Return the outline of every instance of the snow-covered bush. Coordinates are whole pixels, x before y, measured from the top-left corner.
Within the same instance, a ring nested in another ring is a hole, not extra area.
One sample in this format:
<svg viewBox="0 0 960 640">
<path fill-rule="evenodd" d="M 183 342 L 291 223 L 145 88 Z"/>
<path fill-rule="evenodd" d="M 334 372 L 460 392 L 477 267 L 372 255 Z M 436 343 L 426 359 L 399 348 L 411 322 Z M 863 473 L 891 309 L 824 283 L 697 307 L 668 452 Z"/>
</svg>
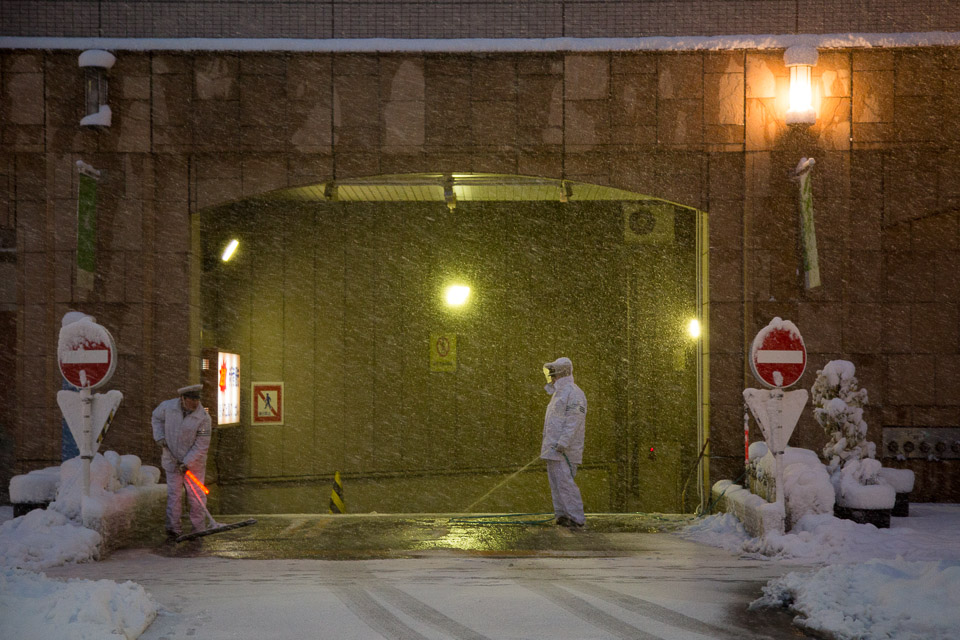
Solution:
<svg viewBox="0 0 960 640">
<path fill-rule="evenodd" d="M 867 426 L 863 419 L 863 406 L 867 401 L 867 389 L 859 389 L 854 366 L 851 362 L 843 360 L 833 360 L 820 370 L 811 390 L 815 419 L 825 431 L 829 439 L 823 450 L 823 455 L 832 476 L 848 461 L 875 457 L 875 444 L 866 440 Z"/>
<path fill-rule="evenodd" d="M 895 501 L 895 490 L 878 475 L 882 464 L 875 459 L 876 449 L 875 444 L 866 440 L 867 426 L 863 419 L 863 406 L 867 401 L 867 390 L 859 388 L 854 366 L 850 361 L 836 360 L 830 362 L 821 370 L 811 390 L 814 406 L 814 416 L 829 437 L 823 453 L 836 495 L 836 504 L 841 508 L 868 510 L 893 508 Z"/>
</svg>

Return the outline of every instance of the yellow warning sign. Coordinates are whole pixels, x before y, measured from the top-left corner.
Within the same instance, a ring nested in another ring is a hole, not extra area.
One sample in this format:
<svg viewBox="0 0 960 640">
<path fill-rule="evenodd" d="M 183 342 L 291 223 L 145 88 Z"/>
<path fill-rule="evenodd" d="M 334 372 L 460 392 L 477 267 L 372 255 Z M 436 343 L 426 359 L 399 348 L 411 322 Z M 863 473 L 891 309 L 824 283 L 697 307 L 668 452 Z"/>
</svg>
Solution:
<svg viewBox="0 0 960 640">
<path fill-rule="evenodd" d="M 431 334 L 430 341 L 430 372 L 455 372 L 457 369 L 457 334 Z"/>
</svg>

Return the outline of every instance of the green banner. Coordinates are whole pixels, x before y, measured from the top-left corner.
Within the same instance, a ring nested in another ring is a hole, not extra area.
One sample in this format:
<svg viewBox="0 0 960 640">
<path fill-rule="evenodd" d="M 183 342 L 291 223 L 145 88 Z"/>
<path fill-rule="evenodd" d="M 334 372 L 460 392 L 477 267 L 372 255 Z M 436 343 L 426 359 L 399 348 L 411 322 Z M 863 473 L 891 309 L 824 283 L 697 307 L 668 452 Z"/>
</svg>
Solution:
<svg viewBox="0 0 960 640">
<path fill-rule="evenodd" d="M 814 217 L 811 172 L 813 162 L 799 175 L 801 232 L 802 237 L 803 261 L 805 288 L 810 289 L 820 286 L 820 276 Z"/>
<path fill-rule="evenodd" d="M 90 292 L 93 288 L 96 265 L 96 242 L 97 238 L 96 227 L 96 207 L 97 179 L 80 172 L 79 179 L 77 220 L 77 285 L 79 290 Z"/>
</svg>

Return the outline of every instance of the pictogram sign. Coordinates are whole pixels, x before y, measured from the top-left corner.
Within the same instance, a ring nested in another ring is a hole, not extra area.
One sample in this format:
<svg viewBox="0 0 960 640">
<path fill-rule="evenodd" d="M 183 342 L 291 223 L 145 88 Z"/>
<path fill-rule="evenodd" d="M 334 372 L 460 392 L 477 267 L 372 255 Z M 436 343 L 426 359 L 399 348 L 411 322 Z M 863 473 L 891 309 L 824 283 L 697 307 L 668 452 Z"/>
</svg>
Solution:
<svg viewBox="0 0 960 640">
<path fill-rule="evenodd" d="M 435 372 L 455 372 L 457 369 L 457 334 L 432 334 L 430 338 L 430 371 Z"/>
<path fill-rule="evenodd" d="M 280 425 L 284 423 L 283 405 L 284 401 L 283 382 L 252 382 L 251 424 L 263 424 Z"/>
</svg>

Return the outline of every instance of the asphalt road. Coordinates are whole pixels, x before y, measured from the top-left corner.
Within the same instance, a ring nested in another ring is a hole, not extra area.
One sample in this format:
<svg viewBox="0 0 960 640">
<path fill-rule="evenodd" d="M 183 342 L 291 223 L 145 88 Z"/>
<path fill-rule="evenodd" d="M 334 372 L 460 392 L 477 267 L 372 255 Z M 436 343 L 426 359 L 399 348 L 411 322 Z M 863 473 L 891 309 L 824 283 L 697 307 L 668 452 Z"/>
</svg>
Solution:
<svg viewBox="0 0 960 640">
<path fill-rule="evenodd" d="M 97 563 L 57 567 L 46 572 L 50 576 L 139 582 L 163 608 L 160 615 L 140 638 L 144 640 L 299 639 L 373 640 L 384 639 L 570 639 L 693 640 L 705 638 L 736 640 L 804 638 L 785 611 L 750 612 L 747 607 L 770 578 L 801 568 L 764 560 L 749 560 L 669 534 L 689 520 L 689 516 L 641 514 L 589 515 L 587 531 L 572 532 L 538 520 L 547 516 L 491 517 L 447 515 L 282 515 L 258 516 L 256 525 L 176 545 L 152 545 L 119 551 Z"/>
</svg>

